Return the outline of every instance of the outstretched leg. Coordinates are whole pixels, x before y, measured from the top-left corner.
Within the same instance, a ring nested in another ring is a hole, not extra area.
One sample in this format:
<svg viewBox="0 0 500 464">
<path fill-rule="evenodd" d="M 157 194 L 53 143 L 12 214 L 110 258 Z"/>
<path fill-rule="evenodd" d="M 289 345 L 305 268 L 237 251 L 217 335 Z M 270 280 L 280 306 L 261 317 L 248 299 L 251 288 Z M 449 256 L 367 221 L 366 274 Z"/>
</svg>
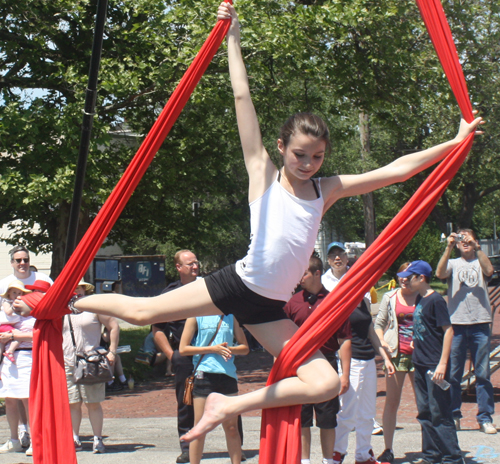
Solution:
<svg viewBox="0 0 500 464">
<path fill-rule="evenodd" d="M 207 398 L 204 414 L 200 421 L 185 435 L 180 439 L 189 442 L 209 432 L 224 421 L 233 416 L 252 410 L 288 406 L 298 404 L 309 404 L 322 402 L 337 396 L 340 388 L 339 377 L 331 365 L 318 351 L 297 369 L 297 377 L 286 378 L 274 384 L 240 396 L 226 396 L 214 393 Z M 273 356 L 277 357 L 284 346 L 296 331 L 298 327 L 291 321 L 287 319 L 268 323 L 246 326 L 257 339 Z"/>
<path fill-rule="evenodd" d="M 102 294 L 89 296 L 76 301 L 74 306 L 79 310 L 116 317 L 136 325 L 147 325 L 162 322 L 168 322 L 193 317 L 222 314 L 212 301 L 204 280 L 200 279 L 172 291 L 151 298 L 133 297 L 117 294 Z"/>
</svg>

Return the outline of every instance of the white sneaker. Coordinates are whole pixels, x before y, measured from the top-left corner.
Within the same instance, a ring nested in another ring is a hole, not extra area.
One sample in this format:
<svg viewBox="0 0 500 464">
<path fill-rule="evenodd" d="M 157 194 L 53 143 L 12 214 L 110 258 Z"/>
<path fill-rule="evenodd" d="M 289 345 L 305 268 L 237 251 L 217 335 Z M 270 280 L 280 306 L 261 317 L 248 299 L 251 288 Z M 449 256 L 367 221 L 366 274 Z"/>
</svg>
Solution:
<svg viewBox="0 0 500 464">
<path fill-rule="evenodd" d="M 373 422 L 374 426 L 372 431 L 372 435 L 382 435 L 383 433 L 383 427 L 375 420 L 373 420 Z"/>
<path fill-rule="evenodd" d="M 19 452 L 23 451 L 23 449 L 20 441 L 15 441 L 15 442 L 10 439 L 5 443 L 5 444 L 0 447 L 0 453 Z"/>
<path fill-rule="evenodd" d="M 460 418 L 456 418 L 458 419 L 454 419 L 454 422 L 456 430 L 459 431 L 461 430 L 461 427 Z"/>
<path fill-rule="evenodd" d="M 93 453 L 96 454 L 101 453 L 105 453 L 105 447 L 103 443 L 102 438 L 97 438 L 99 439 L 94 439 L 93 448 Z"/>
<path fill-rule="evenodd" d="M 31 443 L 29 447 L 26 451 L 25 454 L 27 456 L 33 456 L 33 449 Z"/>
<path fill-rule="evenodd" d="M 480 431 L 481 431 L 487 434 L 497 434 L 497 430 L 494 425 L 490 422 L 486 422 L 481 424 L 480 425 Z"/>
</svg>

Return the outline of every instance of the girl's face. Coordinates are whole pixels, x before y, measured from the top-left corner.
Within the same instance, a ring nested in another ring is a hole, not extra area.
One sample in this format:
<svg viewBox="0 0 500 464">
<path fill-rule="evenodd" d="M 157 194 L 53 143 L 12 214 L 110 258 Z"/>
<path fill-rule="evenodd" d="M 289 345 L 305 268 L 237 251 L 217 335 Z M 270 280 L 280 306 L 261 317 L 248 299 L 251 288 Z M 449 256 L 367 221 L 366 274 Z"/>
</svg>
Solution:
<svg viewBox="0 0 500 464">
<path fill-rule="evenodd" d="M 20 290 L 15 288 L 11 288 L 8 292 L 8 299 L 13 301 L 19 296 L 23 295 L 23 292 Z"/>
<path fill-rule="evenodd" d="M 76 287 L 75 292 L 78 296 L 85 296 L 85 287 L 81 285 L 80 285 Z"/>
<path fill-rule="evenodd" d="M 319 171 L 324 160 L 326 145 L 326 141 L 301 133 L 291 135 L 288 146 L 286 148 L 281 139 L 278 142 L 278 148 L 283 158 L 284 165 L 288 175 L 291 175 L 300 180 L 308 180 Z"/>
</svg>

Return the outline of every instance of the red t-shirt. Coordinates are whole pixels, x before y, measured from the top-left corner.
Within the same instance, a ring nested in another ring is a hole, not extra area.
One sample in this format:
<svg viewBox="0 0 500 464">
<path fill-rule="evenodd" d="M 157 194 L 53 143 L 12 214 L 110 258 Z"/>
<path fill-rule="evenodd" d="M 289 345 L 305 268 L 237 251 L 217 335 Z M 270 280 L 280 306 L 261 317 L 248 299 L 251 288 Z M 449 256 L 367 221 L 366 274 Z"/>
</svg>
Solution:
<svg viewBox="0 0 500 464">
<path fill-rule="evenodd" d="M 323 287 L 318 294 L 316 300 L 315 296 L 305 290 L 300 291 L 293 295 L 284 308 L 284 310 L 288 317 L 300 327 L 312 313 L 329 292 Z M 340 347 L 337 339 L 352 339 L 351 327 L 348 319 L 341 327 L 323 346 L 320 350 L 324 354 L 331 354 L 337 352 Z"/>
<path fill-rule="evenodd" d="M 411 355 L 413 351 L 410 345 L 413 339 L 413 314 L 415 307 L 413 306 L 407 306 L 401 303 L 398 297 L 396 297 L 396 312 L 398 323 L 399 347 L 399 352 L 405 354 Z"/>
</svg>

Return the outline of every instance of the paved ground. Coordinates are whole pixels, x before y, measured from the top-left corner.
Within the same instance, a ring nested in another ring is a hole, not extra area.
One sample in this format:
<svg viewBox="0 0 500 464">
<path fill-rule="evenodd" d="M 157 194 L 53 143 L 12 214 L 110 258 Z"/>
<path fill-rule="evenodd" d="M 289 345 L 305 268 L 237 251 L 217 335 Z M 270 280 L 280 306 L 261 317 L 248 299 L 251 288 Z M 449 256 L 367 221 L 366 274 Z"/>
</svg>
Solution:
<svg viewBox="0 0 500 464">
<path fill-rule="evenodd" d="M 91 434 L 88 421 L 84 421 L 82 432 L 84 443 L 84 451 L 77 453 L 79 464 L 107 464 L 174 463 L 179 452 L 177 440 L 174 434 L 175 426 L 175 418 L 107 419 L 105 421 L 105 429 L 108 436 L 105 440 L 108 453 L 101 455 L 93 455 L 91 451 Z M 477 463 L 492 464 L 500 462 L 500 435 L 487 436 L 476 430 L 458 432 L 460 444 L 468 464 Z M 413 424 L 400 424 L 395 437 L 396 464 L 406 464 L 419 457 L 421 435 L 419 425 Z M 208 435 L 203 462 L 209 464 L 226 464 L 230 462 L 226 451 L 223 432 L 220 427 Z M 258 463 L 260 419 L 256 417 L 244 417 L 245 442 L 244 448 L 249 464 Z M 19 453 L 0 455 L 0 464 L 11 464 L 32 463 L 33 460 Z M 312 464 L 321 464 L 318 430 L 313 428 Z M 383 437 L 374 436 L 372 442 L 376 454 L 383 450 Z M 351 434 L 350 447 L 345 463 L 354 464 L 352 445 L 354 441 L 354 433 Z M 3 439 L 7 436 L 6 423 L 3 417 L 0 421 L 0 435 Z"/>
<path fill-rule="evenodd" d="M 102 455 L 93 455 L 91 451 L 91 431 L 87 418 L 82 423 L 82 435 L 85 450 L 77 454 L 79 464 L 139 463 L 174 463 L 179 452 L 175 421 L 175 401 L 172 378 L 166 378 L 144 385 L 138 385 L 133 391 L 124 391 L 109 397 L 103 404 L 105 419 L 105 430 L 107 453 Z M 458 433 L 460 444 L 466 456 L 466 463 L 500 464 L 500 434 L 489 436 L 479 432 L 475 421 L 476 407 L 474 396 L 469 396 L 463 406 L 463 430 Z M 404 388 L 398 419 L 398 428 L 395 437 L 396 464 L 405 464 L 419 457 L 421 441 L 420 428 L 415 418 L 416 412 L 413 392 L 408 381 Z M 250 391 L 264 385 L 272 362 L 271 357 L 265 353 L 255 352 L 238 360 L 238 370 L 240 377 L 240 392 Z M 244 416 L 245 450 L 249 464 L 258 463 L 260 412 L 255 412 Z M 219 427 L 207 437 L 203 462 L 210 464 L 225 464 L 230 462 L 227 454 L 223 432 Z M 385 378 L 379 369 L 377 409 L 377 419 L 381 422 L 383 407 L 385 399 Z M 32 459 L 18 453 L 0 456 L 0 464 L 10 464 L 33 463 Z M 321 458 L 317 429 L 313 429 L 312 464 L 321 463 Z M 0 444 L 8 439 L 8 428 L 5 416 L 0 416 Z M 495 388 L 495 401 L 500 401 L 500 370 L 491 377 Z M 374 451 L 377 455 L 384 449 L 383 436 L 374 436 L 372 442 Z M 493 330 L 494 335 L 492 345 L 500 345 L 500 318 L 496 319 Z M 352 445 L 356 439 L 351 433 L 350 448 L 344 464 L 354 464 Z M 497 403 L 497 413 L 494 418 L 496 423 L 500 425 L 500 409 Z"/>
</svg>

